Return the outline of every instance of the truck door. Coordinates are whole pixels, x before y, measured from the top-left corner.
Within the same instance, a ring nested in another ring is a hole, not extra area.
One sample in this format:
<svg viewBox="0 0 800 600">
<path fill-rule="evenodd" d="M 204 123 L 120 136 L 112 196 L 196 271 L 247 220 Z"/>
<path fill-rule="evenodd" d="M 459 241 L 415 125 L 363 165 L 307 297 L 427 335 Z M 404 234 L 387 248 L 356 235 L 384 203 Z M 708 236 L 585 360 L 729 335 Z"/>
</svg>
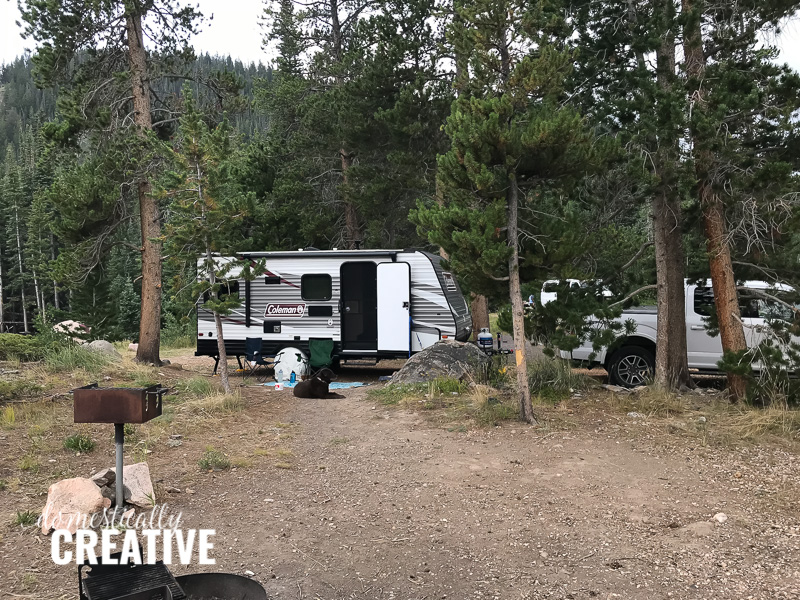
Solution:
<svg viewBox="0 0 800 600">
<path fill-rule="evenodd" d="M 408 353 L 410 349 L 410 267 L 408 263 L 380 263 L 377 268 L 378 339 L 378 351 Z"/>
<path fill-rule="evenodd" d="M 721 340 L 719 335 L 711 337 L 706 329 L 705 321 L 712 313 L 714 309 L 714 298 L 712 288 L 691 285 L 686 287 L 686 317 L 688 366 L 692 368 L 717 370 L 717 362 L 721 359 L 722 351 Z"/>
</svg>

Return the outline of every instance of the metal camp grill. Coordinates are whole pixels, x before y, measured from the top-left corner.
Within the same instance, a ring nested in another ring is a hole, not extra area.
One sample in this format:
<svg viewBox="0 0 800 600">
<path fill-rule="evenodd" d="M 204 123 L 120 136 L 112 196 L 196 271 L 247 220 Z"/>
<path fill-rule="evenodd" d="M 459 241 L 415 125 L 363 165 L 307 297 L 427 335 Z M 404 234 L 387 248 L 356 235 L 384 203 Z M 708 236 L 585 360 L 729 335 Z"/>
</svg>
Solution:
<svg viewBox="0 0 800 600">
<path fill-rule="evenodd" d="M 120 508 L 124 506 L 123 465 L 124 447 L 124 425 L 128 423 L 140 424 L 162 415 L 162 396 L 168 390 L 159 384 L 142 388 L 102 388 L 95 383 L 73 390 L 74 408 L 74 423 L 113 423 L 115 427 L 116 467 L 116 506 Z"/>
<path fill-rule="evenodd" d="M 78 570 L 79 587 L 81 600 L 184 600 L 186 595 L 168 568 L 160 562 L 155 564 L 106 566 L 102 565 L 93 565 L 87 575 L 83 572 L 88 565 L 81 565 Z"/>
</svg>

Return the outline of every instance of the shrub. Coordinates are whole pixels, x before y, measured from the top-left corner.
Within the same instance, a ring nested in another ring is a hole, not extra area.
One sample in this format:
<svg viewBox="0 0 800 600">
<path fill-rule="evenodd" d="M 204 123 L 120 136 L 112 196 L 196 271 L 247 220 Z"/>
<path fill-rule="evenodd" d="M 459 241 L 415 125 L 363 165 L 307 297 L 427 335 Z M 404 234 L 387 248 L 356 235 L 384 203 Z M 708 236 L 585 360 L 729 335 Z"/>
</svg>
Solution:
<svg viewBox="0 0 800 600">
<path fill-rule="evenodd" d="M 568 397 L 573 391 L 585 389 L 591 385 L 591 379 L 587 376 L 575 373 L 567 362 L 561 359 L 545 357 L 532 361 L 528 364 L 529 385 L 532 393 L 541 396 L 546 399 L 559 400 Z"/>
<path fill-rule="evenodd" d="M 227 456 L 223 453 L 210 447 L 209 446 L 204 453 L 198 463 L 201 469 L 206 471 L 211 470 L 226 470 L 231 467 L 231 463 Z"/>
<path fill-rule="evenodd" d="M 91 452 L 95 448 L 95 443 L 87 434 L 75 434 L 68 437 L 64 440 L 64 448 L 73 451 L 83 453 Z"/>
<path fill-rule="evenodd" d="M 18 380 L 16 381 L 0 381 L 0 401 L 12 400 L 20 397 L 33 395 L 42 390 L 41 386 L 35 384 L 31 382 L 22 380 Z"/>
<path fill-rule="evenodd" d="M 43 346 L 37 337 L 17 334 L 0 334 L 0 360 L 10 360 L 17 359 L 23 361 L 34 361 L 43 359 L 44 350 Z"/>
<path fill-rule="evenodd" d="M 177 382 L 175 386 L 177 390 L 184 392 L 196 397 L 202 397 L 216 394 L 218 391 L 212 380 L 206 377 L 197 376 Z"/>
<path fill-rule="evenodd" d="M 112 359 L 106 355 L 98 352 L 93 352 L 71 342 L 65 342 L 63 345 L 47 348 L 44 355 L 44 361 L 47 368 L 51 373 L 69 372 L 79 369 L 84 369 L 91 372 L 99 371 L 108 365 Z"/>
<path fill-rule="evenodd" d="M 27 527 L 32 526 L 36 524 L 38 519 L 38 515 L 32 511 L 27 510 L 25 511 L 17 511 L 13 520 L 13 525 L 18 525 L 23 527 Z"/>
<path fill-rule="evenodd" d="M 2 413 L 0 413 L 0 424 L 4 428 L 10 429 L 14 427 L 16 422 L 16 412 L 13 406 L 7 406 L 3 408 Z"/>
</svg>

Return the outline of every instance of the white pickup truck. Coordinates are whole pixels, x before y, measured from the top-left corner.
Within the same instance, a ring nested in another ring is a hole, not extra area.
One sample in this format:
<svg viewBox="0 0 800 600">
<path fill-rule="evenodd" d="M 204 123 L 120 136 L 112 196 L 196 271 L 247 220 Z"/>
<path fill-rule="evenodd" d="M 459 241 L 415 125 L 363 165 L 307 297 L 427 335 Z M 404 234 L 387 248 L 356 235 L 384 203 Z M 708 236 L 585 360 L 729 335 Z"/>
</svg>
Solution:
<svg viewBox="0 0 800 600">
<path fill-rule="evenodd" d="M 655 306 L 633 308 L 623 311 L 620 321 L 633 320 L 637 327 L 633 334 L 619 338 L 611 348 L 602 348 L 592 357 L 593 351 L 590 341 L 570 352 L 561 351 L 561 357 L 591 366 L 600 365 L 605 367 L 612 383 L 626 387 L 634 387 L 645 384 L 651 377 L 654 369 L 657 338 L 657 311 Z M 713 337 L 706 330 L 705 320 L 712 314 L 714 299 L 709 280 L 705 285 L 685 284 L 685 306 L 688 366 L 694 372 L 710 373 L 719 372 L 717 364 L 722 357 L 721 339 L 718 335 Z M 765 325 L 768 319 L 782 318 L 787 319 L 791 317 L 791 310 L 786 306 L 740 291 L 740 306 L 748 347 L 755 347 L 767 336 Z M 776 286 L 758 281 L 746 281 L 742 287 L 764 291 L 770 294 L 793 291 L 790 287 L 780 284 Z M 792 341 L 800 343 L 800 338 L 795 337 Z"/>
</svg>

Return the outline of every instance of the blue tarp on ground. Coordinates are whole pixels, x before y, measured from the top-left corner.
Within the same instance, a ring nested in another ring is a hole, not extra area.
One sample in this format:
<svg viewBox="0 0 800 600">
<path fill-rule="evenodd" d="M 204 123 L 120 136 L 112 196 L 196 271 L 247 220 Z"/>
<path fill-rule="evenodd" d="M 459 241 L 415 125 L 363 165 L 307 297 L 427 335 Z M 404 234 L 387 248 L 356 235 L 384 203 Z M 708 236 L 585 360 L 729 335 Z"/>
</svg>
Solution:
<svg viewBox="0 0 800 600">
<path fill-rule="evenodd" d="M 342 389 L 352 388 L 365 386 L 370 384 L 359 382 L 333 382 L 329 384 L 329 390 Z M 283 387 L 289 389 L 295 387 L 299 381 L 294 383 L 288 382 L 283 382 Z M 260 385 L 271 387 L 276 386 L 276 382 L 269 382 Z"/>
</svg>

